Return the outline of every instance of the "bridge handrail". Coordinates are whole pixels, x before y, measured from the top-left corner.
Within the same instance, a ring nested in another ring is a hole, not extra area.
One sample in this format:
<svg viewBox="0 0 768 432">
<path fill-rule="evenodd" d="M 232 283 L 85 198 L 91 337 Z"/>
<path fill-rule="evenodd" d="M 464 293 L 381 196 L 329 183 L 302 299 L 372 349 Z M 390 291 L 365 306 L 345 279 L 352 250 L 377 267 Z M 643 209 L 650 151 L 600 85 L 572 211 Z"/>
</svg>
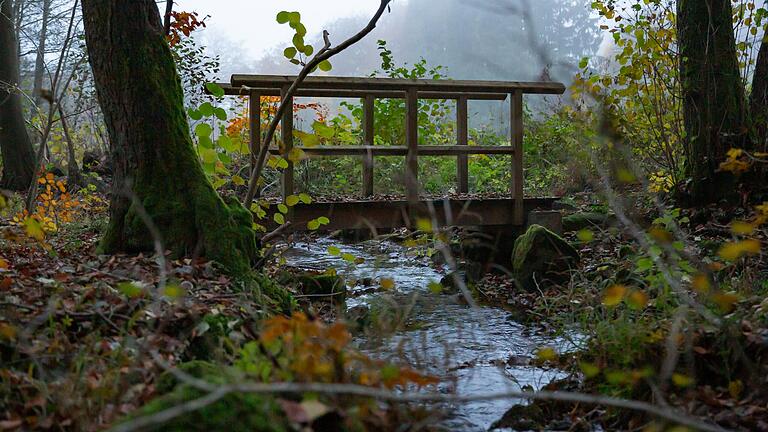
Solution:
<svg viewBox="0 0 768 432">
<path fill-rule="evenodd" d="M 557 82 L 482 81 L 472 80 L 436 80 L 414 79 L 344 77 L 310 76 L 303 81 L 301 87 L 305 89 L 385 91 L 406 91 L 410 90 L 440 92 L 503 93 L 507 94 L 517 91 L 521 91 L 525 94 L 562 94 L 566 91 L 564 84 Z M 250 87 L 280 89 L 287 85 L 289 86 L 295 81 L 295 76 L 275 75 L 252 75 L 236 74 L 231 76 L 231 86 L 236 87 L 246 86 Z"/>
<path fill-rule="evenodd" d="M 513 200 L 513 220 L 520 226 L 524 220 L 523 170 L 522 155 L 524 129 L 523 122 L 523 94 L 557 95 L 565 92 L 565 85 L 555 82 L 477 81 L 457 80 L 419 80 L 384 78 L 332 77 L 312 76 L 305 79 L 295 97 L 350 97 L 363 99 L 363 146 L 351 146 L 300 147 L 306 154 L 320 156 L 362 156 L 364 196 L 373 196 L 374 156 L 395 155 L 406 157 L 405 182 L 408 202 L 415 204 L 419 201 L 418 156 L 457 156 L 458 193 L 468 193 L 468 154 L 502 154 L 511 156 L 511 193 Z M 505 100 L 510 99 L 511 125 L 510 146 L 468 146 L 468 100 Z M 232 75 L 230 84 L 221 85 L 227 95 L 249 95 L 251 154 L 257 154 L 261 145 L 261 96 L 285 96 L 295 77 L 279 75 Z M 418 141 L 418 99 L 456 99 L 457 146 L 419 146 Z M 404 98 L 406 102 L 405 146 L 374 146 L 374 103 L 377 98 Z M 288 110 L 281 120 L 282 149 L 269 149 L 273 153 L 281 153 L 286 158 L 294 148 L 293 125 L 293 110 Z M 294 194 L 294 164 L 288 159 L 288 167 L 282 172 L 282 194 L 284 198 Z"/>
</svg>

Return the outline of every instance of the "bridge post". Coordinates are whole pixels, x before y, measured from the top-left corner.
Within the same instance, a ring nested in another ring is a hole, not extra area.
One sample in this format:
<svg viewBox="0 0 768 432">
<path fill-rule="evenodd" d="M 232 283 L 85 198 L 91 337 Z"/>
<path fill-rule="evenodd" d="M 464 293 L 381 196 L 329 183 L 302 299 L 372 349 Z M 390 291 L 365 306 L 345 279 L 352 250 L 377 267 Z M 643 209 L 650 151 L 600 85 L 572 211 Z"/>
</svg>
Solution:
<svg viewBox="0 0 768 432">
<path fill-rule="evenodd" d="M 293 148 L 293 98 L 288 98 L 288 107 L 281 121 L 281 130 L 283 145 L 283 156 L 289 165 L 284 169 L 282 175 L 282 198 L 284 203 L 286 198 L 294 193 L 294 165 L 289 156 Z M 281 90 L 281 100 L 286 100 L 286 96 L 290 86 L 284 86 Z M 293 219 L 293 207 L 289 207 L 289 211 L 286 217 L 289 221 Z"/>
<path fill-rule="evenodd" d="M 366 95 L 364 100 L 363 121 L 364 146 L 373 146 L 375 137 L 374 122 L 374 111 L 375 97 L 372 95 Z M 374 192 L 374 159 L 372 151 L 369 149 L 363 157 L 362 179 L 363 183 L 363 197 L 371 197 Z"/>
<path fill-rule="evenodd" d="M 460 96 L 457 101 L 457 108 L 456 112 L 457 118 L 457 144 L 465 146 L 468 145 L 468 98 L 465 96 Z M 459 154 L 457 158 L 457 184 L 459 193 L 469 193 L 468 182 L 468 156 L 465 154 Z"/>
<path fill-rule="evenodd" d="M 418 94 L 416 88 L 408 88 L 406 95 L 406 141 L 407 151 L 405 172 L 406 192 L 407 201 L 412 206 L 418 202 L 419 198 L 418 171 Z"/>
<path fill-rule="evenodd" d="M 261 123 L 260 119 L 261 105 L 261 96 L 260 92 L 251 90 L 249 94 L 249 130 L 250 144 L 249 148 L 251 153 L 251 163 L 249 172 L 252 172 L 256 164 L 261 145 Z"/>
<path fill-rule="evenodd" d="M 525 217 L 524 212 L 524 198 L 523 183 L 524 179 L 523 166 L 523 140 L 524 136 L 523 111 L 523 93 L 520 89 L 511 93 L 511 144 L 514 148 L 514 152 L 512 156 L 511 188 L 512 198 L 514 199 L 513 218 L 515 225 L 523 225 Z"/>
</svg>

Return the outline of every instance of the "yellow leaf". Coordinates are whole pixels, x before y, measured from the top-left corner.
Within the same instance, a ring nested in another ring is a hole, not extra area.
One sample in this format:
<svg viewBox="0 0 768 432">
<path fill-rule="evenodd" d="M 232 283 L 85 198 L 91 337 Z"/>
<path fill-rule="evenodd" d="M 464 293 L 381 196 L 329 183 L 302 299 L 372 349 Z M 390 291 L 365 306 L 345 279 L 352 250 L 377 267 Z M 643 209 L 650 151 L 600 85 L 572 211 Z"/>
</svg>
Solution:
<svg viewBox="0 0 768 432">
<path fill-rule="evenodd" d="M 592 378 L 596 376 L 600 373 L 600 368 L 592 363 L 584 362 L 580 362 L 579 365 L 581 370 L 584 374 L 586 378 Z"/>
<path fill-rule="evenodd" d="M 641 291 L 632 291 L 628 297 L 627 302 L 631 308 L 638 310 L 644 309 L 648 305 L 649 298 L 647 294 Z"/>
<path fill-rule="evenodd" d="M 692 286 L 694 290 L 700 293 L 705 294 L 709 293 L 711 289 L 711 284 L 709 278 L 706 274 L 701 274 L 701 273 L 694 276 L 692 280 Z"/>
<path fill-rule="evenodd" d="M 752 224 L 744 221 L 734 221 L 731 225 L 731 230 L 734 234 L 739 235 L 749 235 L 753 233 L 756 227 Z"/>
<path fill-rule="evenodd" d="M 24 221 L 24 225 L 26 233 L 31 237 L 39 241 L 43 241 L 45 237 L 45 234 L 42 226 L 38 220 L 31 217 L 27 217 Z"/>
<path fill-rule="evenodd" d="M 185 291 L 182 287 L 178 285 L 173 284 L 171 285 L 167 285 L 163 291 L 163 295 L 172 299 L 177 299 L 182 297 L 185 295 Z"/>
<path fill-rule="evenodd" d="M 0 323 L 0 337 L 1 335 L 4 339 L 11 340 L 15 340 L 17 332 L 17 328 L 13 326 L 5 323 Z"/>
<path fill-rule="evenodd" d="M 232 183 L 238 186 L 242 186 L 245 185 L 245 182 L 243 178 L 239 176 L 236 175 L 232 177 Z"/>
<path fill-rule="evenodd" d="M 432 223 L 429 219 L 421 218 L 417 220 L 416 224 L 416 228 L 421 231 L 429 232 L 432 231 Z"/>
<path fill-rule="evenodd" d="M 542 361 L 552 361 L 557 358 L 557 354 L 552 347 L 541 347 L 536 353 L 538 359 Z"/>
<path fill-rule="evenodd" d="M 3 258 L 0 258 L 0 270 L 4 270 L 9 268 L 9 264 L 8 261 Z"/>
<path fill-rule="evenodd" d="M 673 235 L 668 231 L 660 227 L 654 227 L 650 229 L 649 234 L 655 241 L 661 244 L 666 244 L 671 243 L 674 239 Z"/>
<path fill-rule="evenodd" d="M 731 381 L 728 386 L 729 392 L 732 397 L 732 398 L 737 399 L 741 394 L 743 390 L 744 386 L 741 380 L 734 380 L 736 381 Z"/>
<path fill-rule="evenodd" d="M 590 230 L 587 229 L 583 229 L 579 231 L 578 230 L 577 237 L 581 242 L 586 243 L 591 242 L 594 238 L 594 233 Z"/>
<path fill-rule="evenodd" d="M 389 278 L 384 278 L 380 280 L 380 285 L 382 289 L 387 291 L 391 290 L 395 287 L 395 283 L 393 279 Z"/>
<path fill-rule="evenodd" d="M 623 285 L 614 285 L 605 290 L 604 295 L 603 294 L 602 304 L 606 306 L 616 306 L 621 302 L 627 291 L 627 287 Z"/>
<path fill-rule="evenodd" d="M 730 261 L 735 261 L 745 255 L 752 254 L 756 254 L 760 253 L 761 245 L 759 241 L 751 239 L 740 241 L 727 243 L 720 248 L 718 252 L 718 255 L 725 260 Z"/>
<path fill-rule="evenodd" d="M 735 304 L 739 301 L 739 297 L 733 293 L 718 293 L 712 296 L 712 301 L 719 307 L 721 311 L 725 313 L 729 313 L 734 310 Z"/>
<path fill-rule="evenodd" d="M 686 375 L 678 373 L 674 373 L 672 376 L 672 381 L 676 386 L 681 387 L 688 387 L 694 384 L 694 379 Z"/>
</svg>

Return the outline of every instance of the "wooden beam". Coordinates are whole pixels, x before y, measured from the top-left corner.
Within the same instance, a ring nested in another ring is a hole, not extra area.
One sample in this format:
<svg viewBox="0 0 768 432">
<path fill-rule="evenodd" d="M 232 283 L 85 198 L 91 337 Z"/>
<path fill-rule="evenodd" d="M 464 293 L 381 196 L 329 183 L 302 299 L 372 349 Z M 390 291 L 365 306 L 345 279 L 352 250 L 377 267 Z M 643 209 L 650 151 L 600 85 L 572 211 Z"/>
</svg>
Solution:
<svg viewBox="0 0 768 432">
<path fill-rule="evenodd" d="M 293 148 L 293 98 L 288 98 L 288 107 L 281 121 L 281 130 L 283 146 L 283 158 L 285 158 L 289 166 L 283 170 L 282 177 L 282 194 L 283 202 L 289 196 L 294 194 L 294 163 L 290 160 L 289 155 Z M 284 100 L 290 86 L 285 86 L 282 90 L 282 98 Z M 292 220 L 293 212 L 290 206 L 287 220 Z"/>
<path fill-rule="evenodd" d="M 459 146 L 468 146 L 468 99 L 465 97 L 460 97 L 457 101 L 457 107 L 456 111 L 457 119 L 457 142 Z M 457 184 L 459 193 L 469 193 L 468 178 L 468 158 L 467 154 L 459 154 L 457 157 Z"/>
<path fill-rule="evenodd" d="M 562 94 L 566 91 L 564 84 L 555 82 L 482 81 L 454 80 L 439 80 L 376 78 L 310 76 L 303 81 L 302 88 L 308 89 L 363 90 L 370 91 L 379 90 L 451 92 L 502 93 L 510 93 L 518 91 L 528 94 Z M 237 74 L 231 76 L 231 85 L 235 87 L 245 86 L 261 88 L 281 88 L 294 82 L 296 76 L 270 75 L 247 75 Z"/>
<path fill-rule="evenodd" d="M 418 96 L 416 88 L 410 88 L 407 93 L 406 104 L 406 143 L 407 151 L 405 169 L 405 176 L 406 196 L 408 201 L 414 203 L 418 201 L 419 197 L 418 170 L 418 156 L 419 152 L 418 139 Z"/>
<path fill-rule="evenodd" d="M 252 172 L 255 166 L 261 144 L 261 123 L 260 118 L 261 104 L 260 106 L 261 93 L 257 91 L 251 91 L 249 95 L 249 129 L 251 160 L 250 172 Z"/>
<path fill-rule="evenodd" d="M 294 147 L 302 150 L 308 156 L 330 157 L 345 156 L 365 156 L 369 154 L 375 157 L 384 156 L 408 156 L 408 146 L 325 146 L 323 147 Z M 515 151 L 513 147 L 509 146 L 475 146 L 442 145 L 438 146 L 418 146 L 418 156 L 456 156 L 477 154 L 494 155 L 513 155 Z M 273 154 L 281 154 L 280 150 L 272 147 L 269 151 Z"/>
<path fill-rule="evenodd" d="M 405 90 L 395 91 L 353 90 L 309 89 L 300 88 L 294 96 L 299 97 L 336 98 L 349 98 L 362 99 L 368 96 L 373 96 L 380 99 L 384 98 L 391 99 L 405 99 Z M 507 99 L 508 94 L 504 93 L 483 93 L 461 92 L 419 92 L 419 99 L 436 99 L 455 100 L 461 97 L 466 97 L 470 100 L 496 100 L 503 101 Z M 226 95 L 235 96 L 246 96 L 251 91 L 258 91 L 264 96 L 280 96 L 280 89 L 270 88 L 260 88 L 245 86 L 241 86 L 235 87 L 228 83 L 217 83 L 225 92 Z"/>
<path fill-rule="evenodd" d="M 375 98 L 369 95 L 365 97 L 363 113 L 363 124 L 364 146 L 373 147 L 375 138 L 374 111 Z M 374 192 L 374 159 L 372 150 L 368 149 L 363 156 L 363 167 L 362 171 L 363 191 L 363 196 L 368 197 L 372 196 Z"/>
<path fill-rule="evenodd" d="M 523 92 L 518 90 L 511 94 L 511 145 L 514 149 L 514 155 L 512 159 L 511 174 L 512 179 L 511 190 L 512 196 L 514 200 L 513 215 L 514 224 L 523 225 L 525 217 L 524 212 L 524 195 L 523 180 L 524 176 L 523 167 L 523 143 L 524 135 L 523 112 Z"/>
</svg>

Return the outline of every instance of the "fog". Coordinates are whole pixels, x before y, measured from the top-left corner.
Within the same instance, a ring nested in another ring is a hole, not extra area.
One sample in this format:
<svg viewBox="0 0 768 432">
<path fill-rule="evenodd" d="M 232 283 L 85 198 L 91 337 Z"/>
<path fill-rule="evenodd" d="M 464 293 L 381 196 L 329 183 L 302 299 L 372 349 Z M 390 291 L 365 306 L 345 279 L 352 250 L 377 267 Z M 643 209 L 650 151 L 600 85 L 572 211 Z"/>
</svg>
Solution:
<svg viewBox="0 0 768 432">
<path fill-rule="evenodd" d="M 457 79 L 530 80 L 550 79 L 568 82 L 576 70 L 576 65 L 581 57 L 595 55 L 600 48 L 602 37 L 597 16 L 590 13 L 588 0 L 395 0 L 374 31 L 363 41 L 333 59 L 334 69 L 330 74 L 360 76 L 372 74 L 380 65 L 376 42 L 380 39 L 386 40 L 398 64 L 405 62 L 410 64 L 424 57 L 430 66 L 441 65 L 447 67 L 447 76 Z M 317 48 L 321 31 L 327 28 L 334 43 L 338 43 L 363 27 L 378 4 L 376 0 L 334 1 L 240 1 L 212 2 L 208 0 L 183 0 L 177 8 L 197 11 L 202 15 L 209 15 L 208 28 L 197 35 L 198 41 L 208 47 L 208 54 L 220 56 L 222 65 L 220 77 L 226 80 L 233 73 L 292 74 L 299 70 L 282 57 L 282 51 L 290 42 L 291 30 L 274 22 L 276 13 L 282 9 L 299 10 Z"/>
</svg>

